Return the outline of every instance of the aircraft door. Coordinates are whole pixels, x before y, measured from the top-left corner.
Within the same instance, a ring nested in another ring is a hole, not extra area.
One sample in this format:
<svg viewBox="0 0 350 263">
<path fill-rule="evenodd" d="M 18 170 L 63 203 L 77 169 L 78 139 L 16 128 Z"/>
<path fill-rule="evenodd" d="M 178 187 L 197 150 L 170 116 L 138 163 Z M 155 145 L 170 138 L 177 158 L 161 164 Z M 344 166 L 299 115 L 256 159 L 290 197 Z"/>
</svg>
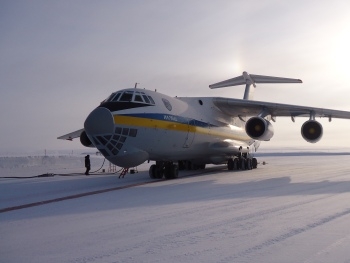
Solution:
<svg viewBox="0 0 350 263">
<path fill-rule="evenodd" d="M 189 148 L 192 144 L 194 140 L 195 136 L 196 127 L 195 124 L 195 120 L 189 120 L 187 124 L 187 132 L 184 145 L 183 144 L 183 148 Z"/>
</svg>

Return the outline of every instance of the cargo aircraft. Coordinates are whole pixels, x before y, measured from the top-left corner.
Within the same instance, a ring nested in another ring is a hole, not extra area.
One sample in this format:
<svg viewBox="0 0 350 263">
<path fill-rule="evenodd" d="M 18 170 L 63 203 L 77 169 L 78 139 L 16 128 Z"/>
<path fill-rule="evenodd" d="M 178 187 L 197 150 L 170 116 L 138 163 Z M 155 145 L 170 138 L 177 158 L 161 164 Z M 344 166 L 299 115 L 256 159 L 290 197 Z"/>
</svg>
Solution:
<svg viewBox="0 0 350 263">
<path fill-rule="evenodd" d="M 328 109 L 275 103 L 251 100 L 257 83 L 302 83 L 300 79 L 284 78 L 249 74 L 243 71 L 243 75 L 208 86 L 212 89 L 240 85 L 246 85 L 243 99 L 216 97 L 173 97 L 154 91 L 136 88 L 124 89 L 113 93 L 88 115 L 82 129 L 57 138 L 71 140 L 79 137 L 82 144 L 88 147 L 96 147 L 101 154 L 112 163 L 123 168 L 135 167 L 147 161 L 156 161 L 150 167 L 149 172 L 150 178 L 161 178 L 172 179 L 178 177 L 178 171 L 182 169 L 204 169 L 206 164 L 227 164 L 228 170 L 250 170 L 256 168 L 259 162 L 249 154 L 257 150 L 261 141 L 268 141 L 273 137 L 274 133 L 271 121 L 275 121 L 277 116 L 288 117 L 294 122 L 295 117 L 303 116 L 309 119 L 301 126 L 301 135 L 307 142 L 314 143 L 320 140 L 323 134 L 323 129 L 320 123 L 316 121 L 316 117 L 327 117 L 331 122 L 332 118 L 350 119 L 350 112 Z"/>
</svg>

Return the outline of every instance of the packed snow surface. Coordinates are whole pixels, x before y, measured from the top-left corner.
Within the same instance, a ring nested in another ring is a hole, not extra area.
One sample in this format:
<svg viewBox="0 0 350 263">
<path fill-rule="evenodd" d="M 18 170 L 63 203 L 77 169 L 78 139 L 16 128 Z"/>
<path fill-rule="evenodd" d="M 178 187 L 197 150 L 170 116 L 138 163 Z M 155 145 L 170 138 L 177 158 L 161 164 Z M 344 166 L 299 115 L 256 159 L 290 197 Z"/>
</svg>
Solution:
<svg viewBox="0 0 350 263">
<path fill-rule="evenodd" d="M 265 161 L 266 165 L 259 164 L 258 170 L 230 172 L 224 166 L 210 167 L 204 171 L 180 172 L 180 179 L 158 182 L 6 212 L 0 213 L 0 262 L 76 262 L 153 262 L 308 262 L 350 262 L 350 252 L 348 248 L 350 240 L 350 170 L 349 165 L 350 155 L 295 155 L 289 156 L 260 156 L 259 163 Z M 82 163 L 78 161 L 74 176 L 60 176 L 26 179 L 0 179 L 0 209 L 82 193 L 151 181 L 148 175 L 148 163 L 139 167 L 139 173 L 129 174 L 123 179 L 114 174 L 101 173 L 89 176 L 81 175 L 84 170 Z M 1 177 L 7 176 L 4 172 L 18 169 L 24 173 L 26 168 L 1 167 Z M 97 159 L 95 167 L 99 166 L 103 159 Z M 61 173 L 66 173 L 68 169 L 61 169 Z"/>
</svg>

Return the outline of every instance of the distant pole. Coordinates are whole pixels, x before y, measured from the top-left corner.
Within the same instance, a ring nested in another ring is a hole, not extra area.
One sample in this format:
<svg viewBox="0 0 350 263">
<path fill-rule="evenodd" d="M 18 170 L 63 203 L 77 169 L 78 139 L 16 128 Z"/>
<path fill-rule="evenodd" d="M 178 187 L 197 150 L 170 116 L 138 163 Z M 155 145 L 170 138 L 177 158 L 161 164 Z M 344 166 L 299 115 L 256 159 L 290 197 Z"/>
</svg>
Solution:
<svg viewBox="0 0 350 263">
<path fill-rule="evenodd" d="M 135 88 L 136 89 L 138 84 L 141 84 L 136 82 L 135 85 L 134 89 Z"/>
</svg>

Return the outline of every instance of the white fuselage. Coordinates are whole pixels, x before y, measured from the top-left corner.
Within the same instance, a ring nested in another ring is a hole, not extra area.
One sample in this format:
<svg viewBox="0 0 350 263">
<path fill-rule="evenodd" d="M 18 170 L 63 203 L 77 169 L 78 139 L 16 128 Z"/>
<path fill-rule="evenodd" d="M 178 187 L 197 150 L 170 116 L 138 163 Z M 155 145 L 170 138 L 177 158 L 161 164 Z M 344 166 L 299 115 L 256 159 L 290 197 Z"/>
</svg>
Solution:
<svg viewBox="0 0 350 263">
<path fill-rule="evenodd" d="M 190 160 L 195 163 L 201 164 L 210 163 L 223 163 L 233 156 L 240 152 L 247 152 L 254 141 L 244 132 L 245 120 L 225 114 L 216 107 L 210 97 L 175 98 L 153 91 L 137 89 L 128 89 L 114 93 L 88 116 L 84 126 L 87 134 L 94 146 L 111 162 L 122 167 L 131 167 L 136 166 L 148 160 L 163 161 L 171 161 Z"/>
</svg>

